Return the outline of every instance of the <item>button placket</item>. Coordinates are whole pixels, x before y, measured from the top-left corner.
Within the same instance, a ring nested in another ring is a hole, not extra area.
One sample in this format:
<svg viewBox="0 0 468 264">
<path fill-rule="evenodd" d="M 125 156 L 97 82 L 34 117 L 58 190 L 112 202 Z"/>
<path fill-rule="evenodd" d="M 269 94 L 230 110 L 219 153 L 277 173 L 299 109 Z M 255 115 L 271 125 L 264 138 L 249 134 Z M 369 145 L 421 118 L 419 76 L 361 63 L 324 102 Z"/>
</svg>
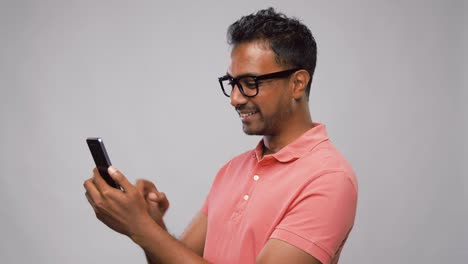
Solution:
<svg viewBox="0 0 468 264">
<path fill-rule="evenodd" d="M 252 198 L 253 193 L 260 178 L 258 174 L 258 170 L 259 168 L 258 164 L 248 173 L 247 188 L 243 191 L 245 191 L 243 195 L 241 196 L 236 209 L 231 218 L 232 221 L 237 222 L 241 219 L 244 211 L 247 206 Z"/>
<path fill-rule="evenodd" d="M 253 185 L 252 183 L 248 193 L 243 196 L 244 201 L 248 201 L 254 190 L 255 190 L 256 186 L 257 183 L 260 178 L 261 177 L 257 174 L 254 174 L 253 178 L 252 176 L 253 181 Z"/>
</svg>

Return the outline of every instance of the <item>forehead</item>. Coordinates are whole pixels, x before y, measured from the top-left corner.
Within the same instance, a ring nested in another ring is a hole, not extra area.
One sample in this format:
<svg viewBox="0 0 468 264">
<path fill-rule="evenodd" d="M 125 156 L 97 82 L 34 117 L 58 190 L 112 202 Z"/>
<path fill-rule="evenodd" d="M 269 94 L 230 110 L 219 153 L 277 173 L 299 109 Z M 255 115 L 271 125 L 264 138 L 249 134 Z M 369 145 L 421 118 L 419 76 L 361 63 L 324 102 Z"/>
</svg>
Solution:
<svg viewBox="0 0 468 264">
<path fill-rule="evenodd" d="M 234 47 L 231 52 L 231 60 L 228 71 L 230 75 L 235 77 L 240 75 L 249 74 L 259 75 L 272 72 L 277 71 L 281 69 L 280 65 L 277 64 L 275 60 L 275 53 L 269 48 L 267 44 L 260 42 L 256 41 L 254 42 L 250 42 L 239 44 Z"/>
</svg>

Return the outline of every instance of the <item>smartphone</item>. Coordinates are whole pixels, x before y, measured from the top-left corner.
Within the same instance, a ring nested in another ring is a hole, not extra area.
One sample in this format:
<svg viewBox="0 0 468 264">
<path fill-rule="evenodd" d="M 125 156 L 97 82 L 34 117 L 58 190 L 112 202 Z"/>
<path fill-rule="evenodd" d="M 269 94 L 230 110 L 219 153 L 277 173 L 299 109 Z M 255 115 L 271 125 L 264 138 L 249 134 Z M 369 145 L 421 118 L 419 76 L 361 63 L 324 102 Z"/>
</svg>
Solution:
<svg viewBox="0 0 468 264">
<path fill-rule="evenodd" d="M 100 174 L 105 181 L 111 186 L 117 189 L 121 189 L 119 185 L 112 179 L 108 173 L 108 168 L 112 165 L 108 155 L 102 139 L 100 138 L 87 138 L 86 140 L 91 153 L 97 168 Z"/>
</svg>

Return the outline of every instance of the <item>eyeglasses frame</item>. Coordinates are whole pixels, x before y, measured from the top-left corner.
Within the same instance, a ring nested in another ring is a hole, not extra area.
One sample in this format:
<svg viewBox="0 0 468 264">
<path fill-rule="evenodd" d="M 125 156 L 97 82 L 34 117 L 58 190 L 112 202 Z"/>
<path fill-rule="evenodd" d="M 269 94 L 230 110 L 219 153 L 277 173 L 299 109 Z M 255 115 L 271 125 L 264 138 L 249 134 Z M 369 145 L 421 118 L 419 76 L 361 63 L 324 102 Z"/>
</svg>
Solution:
<svg viewBox="0 0 468 264">
<path fill-rule="evenodd" d="M 259 81 L 271 79 L 282 78 L 287 77 L 291 75 L 295 72 L 303 68 L 293 68 L 286 70 L 266 74 L 260 75 L 256 75 L 248 74 L 239 76 L 235 78 L 227 74 L 223 76 L 218 78 L 222 91 L 225 96 L 230 97 L 225 90 L 223 85 L 223 81 L 229 80 L 231 84 L 233 91 L 236 84 L 240 92 L 243 96 L 251 98 L 256 96 L 259 92 Z M 245 94 L 244 89 L 239 81 L 243 78 L 247 77 L 253 78 L 255 82 L 255 87 L 256 91 L 254 95 L 249 95 Z"/>
</svg>

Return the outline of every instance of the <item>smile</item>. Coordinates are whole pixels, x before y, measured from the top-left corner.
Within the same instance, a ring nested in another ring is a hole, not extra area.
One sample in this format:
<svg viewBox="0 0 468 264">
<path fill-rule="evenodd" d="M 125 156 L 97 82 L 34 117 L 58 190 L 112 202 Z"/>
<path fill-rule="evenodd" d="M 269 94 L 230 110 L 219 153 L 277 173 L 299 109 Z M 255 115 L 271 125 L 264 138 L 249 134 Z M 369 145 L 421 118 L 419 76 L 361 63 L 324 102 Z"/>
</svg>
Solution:
<svg viewBox="0 0 468 264">
<path fill-rule="evenodd" d="M 242 118 L 248 117 L 253 115 L 259 112 L 257 111 L 253 111 L 255 112 L 243 113 L 239 113 L 239 116 Z"/>
</svg>

